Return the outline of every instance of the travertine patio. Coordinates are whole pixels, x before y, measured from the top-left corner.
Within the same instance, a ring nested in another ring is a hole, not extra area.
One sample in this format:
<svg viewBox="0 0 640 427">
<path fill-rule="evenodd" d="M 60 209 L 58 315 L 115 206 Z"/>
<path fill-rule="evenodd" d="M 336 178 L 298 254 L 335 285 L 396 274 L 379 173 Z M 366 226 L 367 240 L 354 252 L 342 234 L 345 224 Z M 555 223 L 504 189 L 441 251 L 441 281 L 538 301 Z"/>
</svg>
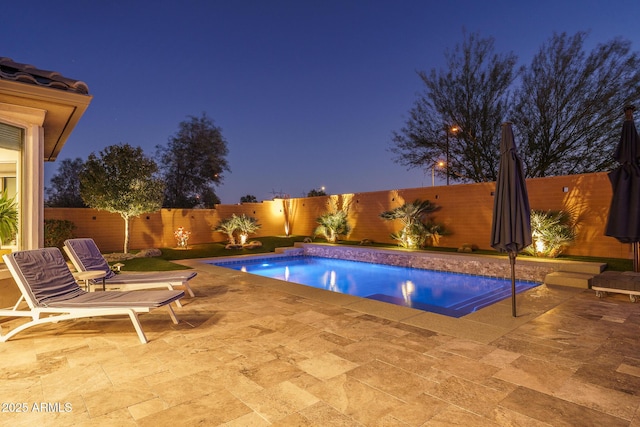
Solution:
<svg viewBox="0 0 640 427">
<path fill-rule="evenodd" d="M 164 309 L 140 317 L 150 342 L 141 345 L 128 319 L 89 319 L 33 328 L 0 345 L 0 424 L 16 426 L 194 426 L 334 426 L 427 426 L 452 425 L 477 426 L 515 425 L 522 426 L 640 426 L 640 307 L 621 295 L 598 299 L 591 290 L 545 285 L 518 296 L 518 318 L 512 318 L 510 299 L 460 319 L 456 319 L 276 281 L 187 260 L 200 271 L 192 282 L 197 298 L 184 300 L 184 307 L 175 310 L 182 323 L 173 325 Z M 24 402 L 27 413 L 14 413 Z M 22 321 L 2 323 L 3 330 Z"/>
</svg>

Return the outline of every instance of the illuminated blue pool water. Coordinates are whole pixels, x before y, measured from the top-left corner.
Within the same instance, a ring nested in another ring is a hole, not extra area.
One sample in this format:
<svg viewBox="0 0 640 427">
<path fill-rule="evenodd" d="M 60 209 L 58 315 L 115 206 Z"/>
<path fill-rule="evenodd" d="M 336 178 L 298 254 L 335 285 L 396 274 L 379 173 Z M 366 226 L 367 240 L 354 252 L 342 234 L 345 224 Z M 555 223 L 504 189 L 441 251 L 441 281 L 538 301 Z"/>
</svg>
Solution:
<svg viewBox="0 0 640 427">
<path fill-rule="evenodd" d="M 342 293 L 386 302 L 454 317 L 460 317 L 470 313 L 511 296 L 511 280 L 456 273 L 444 272 L 355 261 L 306 256 L 248 259 L 223 262 L 210 262 L 212 264 L 253 274 Z M 540 284 L 527 281 L 516 281 L 516 292 L 521 292 Z"/>
</svg>

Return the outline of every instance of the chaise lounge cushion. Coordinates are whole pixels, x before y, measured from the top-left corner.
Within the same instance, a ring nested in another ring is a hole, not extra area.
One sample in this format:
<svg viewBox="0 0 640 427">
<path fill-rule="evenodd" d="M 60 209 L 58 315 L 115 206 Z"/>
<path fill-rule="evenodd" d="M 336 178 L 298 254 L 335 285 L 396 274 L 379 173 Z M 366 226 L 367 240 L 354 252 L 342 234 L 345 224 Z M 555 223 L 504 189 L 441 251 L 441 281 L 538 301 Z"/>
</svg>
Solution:
<svg viewBox="0 0 640 427">
<path fill-rule="evenodd" d="M 640 274 L 632 272 L 607 271 L 595 276 L 591 280 L 591 287 L 625 290 L 628 291 L 640 291 Z"/>
<path fill-rule="evenodd" d="M 100 292 L 90 293 L 86 292 L 79 287 L 60 252 L 56 247 L 36 250 L 15 252 L 10 255 L 13 259 L 24 282 L 30 284 L 28 289 L 37 305 L 44 307 L 75 308 L 92 307 L 106 308 L 115 307 L 159 307 L 174 301 L 184 296 L 184 292 L 163 290 L 152 291 L 118 292 Z"/>
<path fill-rule="evenodd" d="M 65 240 L 65 247 L 70 251 L 69 255 L 74 257 L 77 262 L 81 265 L 83 271 L 103 271 L 107 272 L 105 279 L 106 284 L 126 284 L 134 281 L 137 283 L 155 283 L 161 281 L 178 282 L 176 281 L 185 282 L 190 280 L 198 274 L 194 271 L 176 271 L 162 272 L 140 273 L 125 273 L 117 274 L 111 270 L 108 263 L 99 250 L 93 239 L 89 238 L 77 238 Z"/>
</svg>

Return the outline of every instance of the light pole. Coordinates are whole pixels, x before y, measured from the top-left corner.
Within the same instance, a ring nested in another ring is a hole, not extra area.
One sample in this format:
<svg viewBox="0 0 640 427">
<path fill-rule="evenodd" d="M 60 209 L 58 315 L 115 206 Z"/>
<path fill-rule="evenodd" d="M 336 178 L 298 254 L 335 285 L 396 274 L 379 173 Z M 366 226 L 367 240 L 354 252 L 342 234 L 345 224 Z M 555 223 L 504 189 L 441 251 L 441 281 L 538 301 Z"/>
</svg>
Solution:
<svg viewBox="0 0 640 427">
<path fill-rule="evenodd" d="M 444 166 L 444 162 L 442 161 L 438 161 L 432 165 L 432 187 L 435 186 L 435 167 L 437 166 L 442 167 Z"/>
<path fill-rule="evenodd" d="M 449 134 L 452 133 L 455 135 L 460 129 L 457 125 L 447 126 L 449 125 L 445 126 L 446 138 L 446 185 L 449 185 L 449 171 L 450 165 L 449 144 Z"/>
</svg>

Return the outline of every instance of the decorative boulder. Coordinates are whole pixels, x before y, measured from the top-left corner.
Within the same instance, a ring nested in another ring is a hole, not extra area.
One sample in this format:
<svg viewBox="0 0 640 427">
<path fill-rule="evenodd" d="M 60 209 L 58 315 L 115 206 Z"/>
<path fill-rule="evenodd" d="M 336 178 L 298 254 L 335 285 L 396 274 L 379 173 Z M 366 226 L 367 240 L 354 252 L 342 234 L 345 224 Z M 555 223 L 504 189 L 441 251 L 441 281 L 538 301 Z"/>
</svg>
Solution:
<svg viewBox="0 0 640 427">
<path fill-rule="evenodd" d="M 468 243 L 463 243 L 457 250 L 457 252 L 471 253 L 472 252 L 478 249 L 478 248 L 476 245 Z"/>
<path fill-rule="evenodd" d="M 136 255 L 137 258 L 144 258 L 161 256 L 162 254 L 161 250 L 156 248 L 151 248 L 147 249 L 144 249 L 138 252 Z"/>
</svg>

